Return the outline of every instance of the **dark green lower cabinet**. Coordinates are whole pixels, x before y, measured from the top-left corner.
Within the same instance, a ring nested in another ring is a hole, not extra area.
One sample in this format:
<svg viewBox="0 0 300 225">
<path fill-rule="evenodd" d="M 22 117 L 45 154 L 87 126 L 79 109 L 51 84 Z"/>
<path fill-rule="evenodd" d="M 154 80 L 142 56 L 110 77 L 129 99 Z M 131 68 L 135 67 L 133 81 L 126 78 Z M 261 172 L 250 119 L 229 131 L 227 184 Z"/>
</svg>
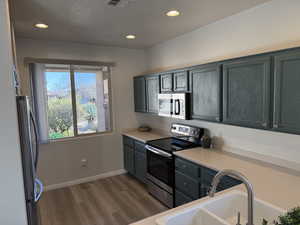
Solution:
<svg viewBox="0 0 300 225">
<path fill-rule="evenodd" d="M 204 197 L 206 197 L 210 188 L 212 180 L 217 173 L 217 171 L 210 169 L 200 165 L 197 165 L 184 159 L 180 158 L 175 158 L 175 165 L 177 165 L 175 169 L 175 205 L 176 207 L 194 200 Z M 217 191 L 221 191 L 242 183 L 240 181 L 228 176 L 227 177 L 222 178 L 217 188 Z M 196 170 L 195 166 L 197 166 L 197 175 L 194 171 Z"/>
<path fill-rule="evenodd" d="M 141 153 L 137 151 L 135 151 L 135 174 L 136 178 L 140 180 L 141 182 L 146 183 L 146 179 L 147 165 L 146 155 L 145 153 Z"/>
<path fill-rule="evenodd" d="M 184 194 L 177 190 L 175 190 L 175 207 L 188 203 L 192 201 L 194 200 Z"/>
<path fill-rule="evenodd" d="M 134 150 L 128 146 L 126 145 L 124 145 L 124 166 L 125 168 L 128 172 L 129 173 L 133 175 L 135 174 L 135 169 L 134 160 L 135 162 Z"/>
<path fill-rule="evenodd" d="M 146 155 L 145 144 L 141 142 L 135 140 L 126 136 L 123 136 L 123 142 L 124 162 L 124 167 L 127 172 L 135 177 L 140 181 L 144 183 L 146 183 L 146 176 L 147 164 Z"/>
<path fill-rule="evenodd" d="M 175 173 L 175 188 L 182 192 L 183 193 L 188 196 L 192 199 L 196 199 L 199 197 L 200 185 L 198 181 L 192 178 L 187 175 L 180 172 L 176 170 Z"/>
</svg>

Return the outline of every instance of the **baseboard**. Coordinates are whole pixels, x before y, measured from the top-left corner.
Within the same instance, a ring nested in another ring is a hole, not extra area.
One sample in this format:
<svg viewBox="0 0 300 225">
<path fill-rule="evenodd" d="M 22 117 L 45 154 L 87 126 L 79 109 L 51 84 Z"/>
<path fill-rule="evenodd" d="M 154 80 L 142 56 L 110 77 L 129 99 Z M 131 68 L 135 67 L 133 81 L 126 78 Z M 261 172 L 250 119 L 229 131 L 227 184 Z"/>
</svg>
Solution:
<svg viewBox="0 0 300 225">
<path fill-rule="evenodd" d="M 61 183 L 49 185 L 45 186 L 44 190 L 47 191 L 48 191 L 61 188 L 72 186 L 78 184 L 89 182 L 105 178 L 122 174 L 126 173 L 126 170 L 122 169 L 118 170 L 112 171 L 105 173 L 99 174 L 94 176 L 86 177 L 74 180 Z"/>
</svg>

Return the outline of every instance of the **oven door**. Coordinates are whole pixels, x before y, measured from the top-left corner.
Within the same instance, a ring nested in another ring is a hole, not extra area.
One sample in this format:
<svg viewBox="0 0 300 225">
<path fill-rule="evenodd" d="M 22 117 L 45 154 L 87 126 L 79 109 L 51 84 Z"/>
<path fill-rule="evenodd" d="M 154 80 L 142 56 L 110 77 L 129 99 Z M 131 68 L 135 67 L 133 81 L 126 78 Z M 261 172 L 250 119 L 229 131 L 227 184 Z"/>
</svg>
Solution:
<svg viewBox="0 0 300 225">
<path fill-rule="evenodd" d="M 174 180 L 174 164 L 172 155 L 166 152 L 148 145 L 146 145 L 147 151 L 147 171 L 148 177 L 151 181 L 167 191 L 171 193 L 173 192 Z"/>
<path fill-rule="evenodd" d="M 158 96 L 159 110 L 158 115 L 161 116 L 171 117 L 173 112 L 172 113 L 173 108 L 172 103 L 172 94 L 159 94 Z"/>
</svg>

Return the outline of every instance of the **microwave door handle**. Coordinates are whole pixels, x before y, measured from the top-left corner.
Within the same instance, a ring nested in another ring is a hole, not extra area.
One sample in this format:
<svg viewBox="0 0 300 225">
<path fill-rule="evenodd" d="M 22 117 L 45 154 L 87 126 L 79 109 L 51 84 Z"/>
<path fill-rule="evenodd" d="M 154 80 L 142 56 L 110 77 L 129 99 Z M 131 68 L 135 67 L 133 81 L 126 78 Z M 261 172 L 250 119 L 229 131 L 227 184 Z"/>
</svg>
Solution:
<svg viewBox="0 0 300 225">
<path fill-rule="evenodd" d="M 167 158 L 171 158 L 173 156 L 170 154 L 155 148 L 147 145 L 146 148 L 147 150 L 151 151 L 151 152 L 156 154 Z"/>
<path fill-rule="evenodd" d="M 181 100 L 177 99 L 175 101 L 175 115 L 180 115 L 180 101 Z"/>
<path fill-rule="evenodd" d="M 172 114 L 177 115 L 177 99 L 176 99 L 174 100 L 173 101 L 173 107 L 174 113 Z"/>
</svg>

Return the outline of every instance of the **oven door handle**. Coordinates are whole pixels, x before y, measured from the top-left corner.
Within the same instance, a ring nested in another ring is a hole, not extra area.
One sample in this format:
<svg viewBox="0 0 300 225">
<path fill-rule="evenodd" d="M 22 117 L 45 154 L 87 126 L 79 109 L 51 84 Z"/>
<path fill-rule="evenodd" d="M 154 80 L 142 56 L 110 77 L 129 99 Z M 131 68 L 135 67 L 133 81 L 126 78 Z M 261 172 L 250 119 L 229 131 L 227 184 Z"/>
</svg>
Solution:
<svg viewBox="0 0 300 225">
<path fill-rule="evenodd" d="M 172 155 L 161 150 L 148 145 L 146 145 L 146 149 L 158 155 L 168 158 L 172 158 Z"/>
</svg>

